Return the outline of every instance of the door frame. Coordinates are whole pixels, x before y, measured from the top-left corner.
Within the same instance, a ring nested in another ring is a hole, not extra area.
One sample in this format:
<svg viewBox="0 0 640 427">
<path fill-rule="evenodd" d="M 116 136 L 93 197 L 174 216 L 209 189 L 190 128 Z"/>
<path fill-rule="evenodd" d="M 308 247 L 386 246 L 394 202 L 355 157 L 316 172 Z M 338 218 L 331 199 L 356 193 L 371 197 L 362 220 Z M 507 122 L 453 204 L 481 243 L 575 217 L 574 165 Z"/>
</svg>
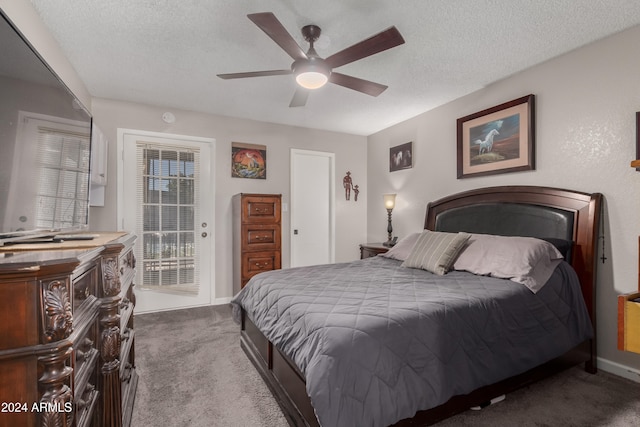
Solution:
<svg viewBox="0 0 640 427">
<path fill-rule="evenodd" d="M 208 304 L 202 305 L 211 305 L 215 300 L 215 292 L 216 288 L 215 277 L 215 239 L 216 235 L 215 231 L 215 169 L 215 138 L 198 137 L 176 134 L 121 128 L 117 128 L 117 192 L 116 196 L 117 228 L 124 230 L 124 185 L 124 144 L 125 136 L 133 136 L 137 138 L 142 138 L 146 137 L 159 139 L 174 140 L 179 140 L 189 142 L 210 144 L 210 146 L 207 170 L 210 178 L 208 188 L 212 189 L 209 194 L 203 194 L 202 197 L 211 197 L 212 203 L 209 221 L 211 226 L 208 230 L 209 248 L 209 258 L 201 258 L 201 263 L 206 263 L 210 266 L 209 281 L 210 290 Z M 201 286 L 206 286 L 203 280 Z M 128 230 L 132 232 L 135 230 Z"/>
<path fill-rule="evenodd" d="M 335 182 L 335 153 L 302 149 L 292 148 L 290 150 L 290 196 L 291 200 L 290 229 L 290 266 L 293 266 L 294 246 L 294 230 L 296 226 L 294 215 L 294 209 L 293 202 L 295 195 L 296 184 L 293 178 L 294 164 L 296 155 L 301 154 L 325 157 L 329 159 L 329 223 L 329 263 L 335 263 Z"/>
</svg>

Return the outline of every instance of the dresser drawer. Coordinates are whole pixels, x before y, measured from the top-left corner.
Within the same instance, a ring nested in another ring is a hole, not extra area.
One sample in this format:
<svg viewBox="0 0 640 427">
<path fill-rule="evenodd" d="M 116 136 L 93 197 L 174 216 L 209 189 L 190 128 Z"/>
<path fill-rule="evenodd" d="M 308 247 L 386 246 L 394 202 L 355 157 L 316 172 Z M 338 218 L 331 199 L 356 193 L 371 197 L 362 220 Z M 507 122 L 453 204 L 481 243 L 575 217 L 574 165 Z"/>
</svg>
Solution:
<svg viewBox="0 0 640 427">
<path fill-rule="evenodd" d="M 279 251 L 260 251 L 256 252 L 243 253 L 242 273 L 243 279 L 247 279 L 258 273 L 281 268 L 281 257 Z"/>
<path fill-rule="evenodd" d="M 78 312 L 82 306 L 87 304 L 90 300 L 90 296 L 97 296 L 98 274 L 98 267 L 94 266 L 73 281 L 73 309 L 74 313 Z"/>
<path fill-rule="evenodd" d="M 242 235 L 244 239 L 242 250 L 262 250 L 279 249 L 280 247 L 281 236 L 280 225 L 272 224 L 244 224 L 242 227 Z"/>
<path fill-rule="evenodd" d="M 268 196 L 247 196 L 242 198 L 242 222 L 261 223 L 280 223 L 281 216 L 280 207 L 281 201 L 280 197 Z"/>
<path fill-rule="evenodd" d="M 132 369 L 132 365 L 130 361 L 132 358 L 132 351 L 134 342 L 135 332 L 132 328 L 124 328 L 121 334 L 120 369 L 120 376 L 122 381 L 126 381 L 128 376 L 131 374 L 127 372 Z"/>
<path fill-rule="evenodd" d="M 75 418 L 77 427 L 84 426 L 90 426 L 95 424 L 98 392 L 96 388 L 98 381 L 98 363 L 100 356 L 98 348 L 98 335 L 97 311 L 100 303 L 91 295 L 82 306 L 82 310 L 86 307 L 92 307 L 82 316 L 86 316 L 86 320 L 81 322 L 73 333 L 77 336 L 74 340 L 72 357 L 73 363 L 73 400 L 76 413 Z M 90 300 L 94 302 L 89 305 Z"/>
<path fill-rule="evenodd" d="M 127 328 L 130 323 L 132 319 L 134 310 L 134 306 L 133 302 L 129 300 L 125 295 L 119 304 L 120 312 L 120 330 L 123 331 Z"/>
<path fill-rule="evenodd" d="M 76 393 L 78 396 L 82 394 L 84 389 L 88 386 L 95 387 L 95 375 L 99 353 L 96 347 L 97 331 L 97 326 L 94 322 L 87 334 L 77 340 L 74 351 L 75 363 L 74 367 L 75 377 L 74 376 Z"/>
<path fill-rule="evenodd" d="M 96 417 L 96 409 L 98 401 L 99 393 L 93 384 L 88 384 L 79 396 L 75 397 L 76 421 L 76 427 L 90 427 L 96 425 L 95 419 Z"/>
</svg>

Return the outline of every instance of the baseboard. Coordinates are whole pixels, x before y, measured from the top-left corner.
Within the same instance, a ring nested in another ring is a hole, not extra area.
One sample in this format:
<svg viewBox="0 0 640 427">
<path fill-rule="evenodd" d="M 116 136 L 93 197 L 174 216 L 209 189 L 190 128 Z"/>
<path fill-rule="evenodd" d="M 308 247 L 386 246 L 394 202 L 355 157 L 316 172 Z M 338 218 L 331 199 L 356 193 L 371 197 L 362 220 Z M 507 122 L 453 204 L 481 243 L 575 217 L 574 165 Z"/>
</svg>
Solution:
<svg viewBox="0 0 640 427">
<path fill-rule="evenodd" d="M 603 358 L 597 357 L 597 367 L 602 370 L 615 375 L 629 379 L 635 382 L 640 382 L 640 370 L 635 369 Z"/>
<path fill-rule="evenodd" d="M 230 303 L 232 299 L 232 297 L 226 297 L 224 298 L 215 298 L 212 305 L 222 305 Z"/>
</svg>

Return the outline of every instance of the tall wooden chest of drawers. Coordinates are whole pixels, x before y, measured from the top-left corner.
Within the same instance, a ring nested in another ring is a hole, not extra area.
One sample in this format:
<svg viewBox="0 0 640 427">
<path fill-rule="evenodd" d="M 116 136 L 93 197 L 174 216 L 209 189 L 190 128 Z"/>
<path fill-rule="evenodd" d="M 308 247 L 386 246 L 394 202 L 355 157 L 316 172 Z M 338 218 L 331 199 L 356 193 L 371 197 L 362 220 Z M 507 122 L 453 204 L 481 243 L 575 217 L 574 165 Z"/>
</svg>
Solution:
<svg viewBox="0 0 640 427">
<path fill-rule="evenodd" d="M 240 193 L 233 196 L 233 222 L 234 270 L 233 274 L 234 280 L 234 293 L 240 291 L 253 276 L 261 272 L 268 271 L 281 268 L 281 195 L 267 194 L 252 194 Z"/>
<path fill-rule="evenodd" d="M 137 380 L 133 339 L 134 274 L 135 262 L 133 251 L 135 236 L 124 233 L 104 233 L 94 241 L 29 244 L 2 247 L 0 251 L 0 401 L 4 405 L 0 414 L 0 427 L 26 426 L 41 427 L 48 426 L 81 427 L 100 426 L 117 427 L 130 425 Z"/>
</svg>

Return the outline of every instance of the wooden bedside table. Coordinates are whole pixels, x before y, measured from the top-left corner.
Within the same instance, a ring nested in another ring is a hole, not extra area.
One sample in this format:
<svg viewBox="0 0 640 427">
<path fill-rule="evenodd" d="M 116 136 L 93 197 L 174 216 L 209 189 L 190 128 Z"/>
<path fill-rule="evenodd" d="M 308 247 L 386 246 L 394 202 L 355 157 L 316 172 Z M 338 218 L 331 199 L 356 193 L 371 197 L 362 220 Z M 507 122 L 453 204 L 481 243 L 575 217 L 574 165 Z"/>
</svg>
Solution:
<svg viewBox="0 0 640 427">
<path fill-rule="evenodd" d="M 386 253 L 390 248 L 386 246 L 381 243 L 366 243 L 364 244 L 360 244 L 360 248 L 361 258 L 362 259 L 375 256 L 382 253 Z"/>
</svg>

